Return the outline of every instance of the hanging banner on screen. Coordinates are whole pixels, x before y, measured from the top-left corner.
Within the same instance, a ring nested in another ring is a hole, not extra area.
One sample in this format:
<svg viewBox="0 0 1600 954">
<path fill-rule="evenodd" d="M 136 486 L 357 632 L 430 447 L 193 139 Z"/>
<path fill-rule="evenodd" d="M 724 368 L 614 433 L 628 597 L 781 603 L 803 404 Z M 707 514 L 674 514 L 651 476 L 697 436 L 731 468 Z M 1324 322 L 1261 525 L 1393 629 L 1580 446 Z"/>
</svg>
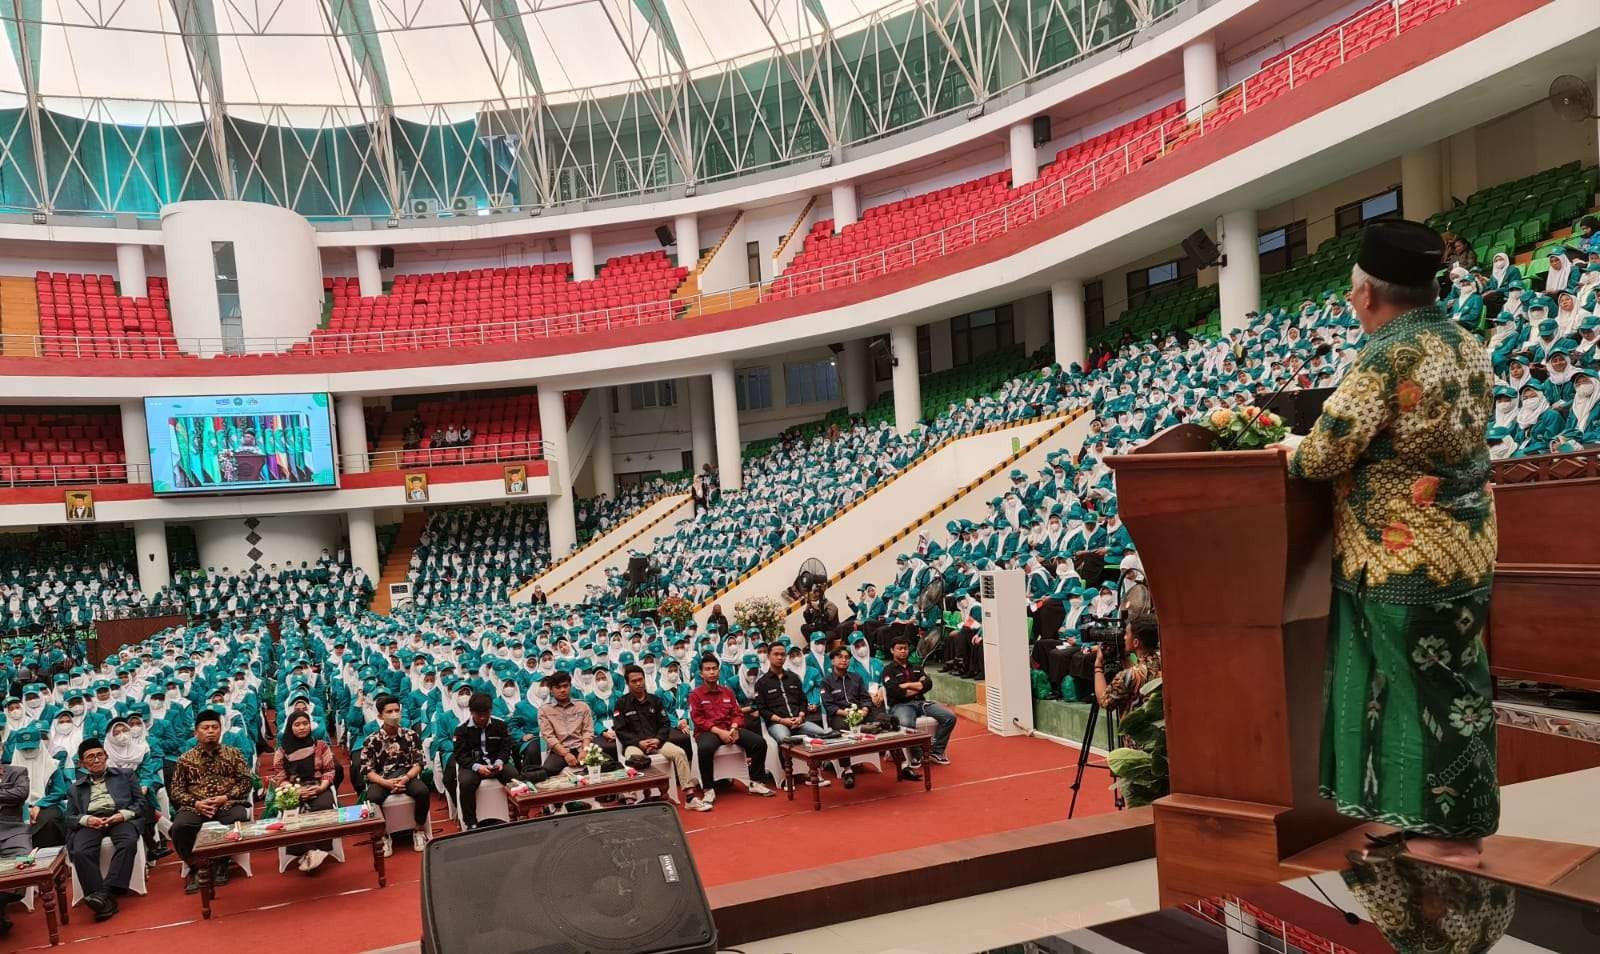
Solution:
<svg viewBox="0 0 1600 954">
<path fill-rule="evenodd" d="M 160 494 L 217 493 L 272 490 L 327 489 L 336 487 L 333 436 L 327 393 L 306 394 L 222 395 L 146 398 L 145 406 L 154 493 Z"/>
</svg>

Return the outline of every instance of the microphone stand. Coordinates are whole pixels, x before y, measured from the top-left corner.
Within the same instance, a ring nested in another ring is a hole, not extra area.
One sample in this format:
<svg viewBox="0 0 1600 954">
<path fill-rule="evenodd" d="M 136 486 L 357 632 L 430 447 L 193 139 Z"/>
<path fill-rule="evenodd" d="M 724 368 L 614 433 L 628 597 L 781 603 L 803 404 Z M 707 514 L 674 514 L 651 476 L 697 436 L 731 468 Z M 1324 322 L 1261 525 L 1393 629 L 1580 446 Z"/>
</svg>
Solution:
<svg viewBox="0 0 1600 954">
<path fill-rule="evenodd" d="M 1267 401 L 1257 407 L 1255 413 L 1240 431 L 1233 435 L 1226 446 L 1220 450 L 1233 450 L 1242 435 L 1250 430 L 1267 410 L 1267 406 L 1273 403 L 1284 394 L 1290 384 L 1294 383 L 1296 377 L 1304 368 L 1307 359 L 1301 359 L 1297 368 L 1290 374 L 1285 382 L 1269 397 Z M 1312 353 L 1311 357 L 1319 357 L 1330 353 L 1332 349 L 1331 345 L 1325 343 L 1318 346 Z"/>
</svg>

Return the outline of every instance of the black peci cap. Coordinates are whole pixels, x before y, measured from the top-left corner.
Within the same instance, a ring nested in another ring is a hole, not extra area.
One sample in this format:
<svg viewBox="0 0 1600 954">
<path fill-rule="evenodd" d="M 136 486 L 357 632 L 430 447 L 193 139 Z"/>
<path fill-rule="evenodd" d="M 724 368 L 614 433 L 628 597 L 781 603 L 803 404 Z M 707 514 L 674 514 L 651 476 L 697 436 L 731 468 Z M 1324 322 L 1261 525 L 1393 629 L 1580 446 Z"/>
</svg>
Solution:
<svg viewBox="0 0 1600 954">
<path fill-rule="evenodd" d="M 1432 283 L 1443 262 L 1444 244 L 1439 234 L 1426 225 L 1406 220 L 1384 220 L 1367 225 L 1357 262 L 1362 271 L 1373 278 L 1399 285 L 1415 287 Z"/>
</svg>

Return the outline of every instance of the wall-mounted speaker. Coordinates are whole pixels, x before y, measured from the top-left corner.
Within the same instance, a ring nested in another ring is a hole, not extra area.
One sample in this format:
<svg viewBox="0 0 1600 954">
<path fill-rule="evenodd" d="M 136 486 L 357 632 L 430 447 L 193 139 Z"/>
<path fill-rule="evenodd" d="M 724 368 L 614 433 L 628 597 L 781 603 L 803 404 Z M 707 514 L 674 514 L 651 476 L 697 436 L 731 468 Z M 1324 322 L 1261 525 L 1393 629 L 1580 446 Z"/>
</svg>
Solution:
<svg viewBox="0 0 1600 954">
<path fill-rule="evenodd" d="M 1222 256 L 1217 245 L 1204 230 L 1197 230 L 1182 241 L 1182 247 L 1186 256 L 1194 262 L 1197 268 L 1206 268 L 1221 262 Z"/>
<path fill-rule="evenodd" d="M 395 267 L 395 252 L 393 247 L 384 246 L 379 248 L 379 263 L 380 269 L 391 269 Z"/>
<path fill-rule="evenodd" d="M 1051 119 L 1049 115 L 1041 114 L 1032 118 L 1033 136 L 1033 144 L 1038 147 L 1047 143 L 1052 139 L 1051 126 Z"/>
<path fill-rule="evenodd" d="M 529 954 L 536 952 L 583 951 L 592 954 L 716 954 L 717 935 L 709 906 L 674 807 L 669 802 L 645 804 L 555 816 L 459 833 L 430 841 L 424 854 L 421 885 L 423 924 L 422 950 L 428 954 Z"/>
<path fill-rule="evenodd" d="M 665 225 L 656 226 L 655 234 L 659 242 L 662 247 L 669 247 L 675 244 L 675 240 L 672 231 Z"/>
</svg>

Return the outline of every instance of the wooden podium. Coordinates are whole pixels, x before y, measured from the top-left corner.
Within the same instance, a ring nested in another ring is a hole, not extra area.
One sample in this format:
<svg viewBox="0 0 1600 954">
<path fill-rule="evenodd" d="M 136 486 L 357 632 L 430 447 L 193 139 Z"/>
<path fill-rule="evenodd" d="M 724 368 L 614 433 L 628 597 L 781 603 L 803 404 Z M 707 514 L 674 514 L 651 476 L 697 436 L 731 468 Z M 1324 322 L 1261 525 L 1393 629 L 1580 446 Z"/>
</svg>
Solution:
<svg viewBox="0 0 1600 954">
<path fill-rule="evenodd" d="M 1280 862 L 1354 825 L 1317 794 L 1321 717 L 1331 577 L 1331 505 L 1328 485 L 1289 479 L 1281 451 L 1210 452 L 1213 433 L 1194 425 L 1179 425 L 1157 435 L 1132 454 L 1107 459 L 1116 477 L 1119 510 L 1144 564 L 1160 626 L 1172 794 L 1153 806 L 1162 905 L 1173 905 L 1277 882 L 1296 875 Z"/>
</svg>

